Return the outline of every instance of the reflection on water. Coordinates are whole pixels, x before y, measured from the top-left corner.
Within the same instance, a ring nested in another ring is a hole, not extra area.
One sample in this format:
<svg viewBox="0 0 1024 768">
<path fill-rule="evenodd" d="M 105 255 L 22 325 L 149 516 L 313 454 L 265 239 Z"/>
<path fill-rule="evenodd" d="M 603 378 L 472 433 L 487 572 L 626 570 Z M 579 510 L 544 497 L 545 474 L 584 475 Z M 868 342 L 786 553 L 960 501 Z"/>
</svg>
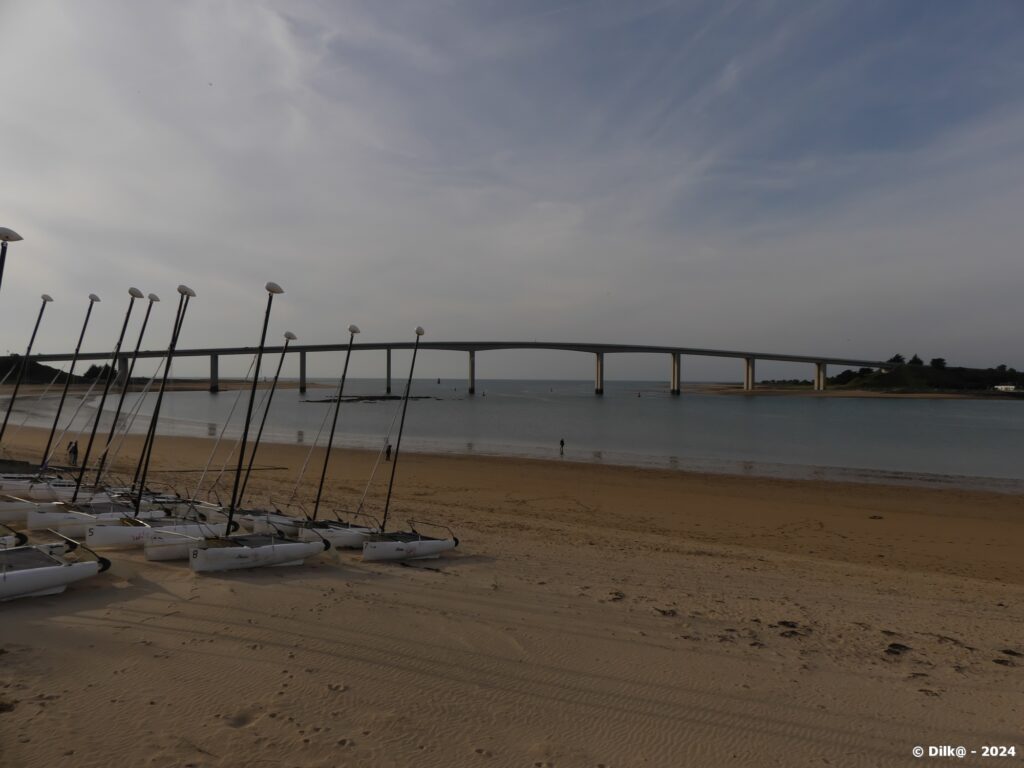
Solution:
<svg viewBox="0 0 1024 768">
<path fill-rule="evenodd" d="M 208 422 L 207 427 L 207 436 L 212 437 L 216 436 L 217 432 L 217 425 L 212 422 Z"/>
<path fill-rule="evenodd" d="M 305 439 L 305 434 L 304 430 L 299 429 L 296 433 L 296 444 L 303 444 Z"/>
</svg>

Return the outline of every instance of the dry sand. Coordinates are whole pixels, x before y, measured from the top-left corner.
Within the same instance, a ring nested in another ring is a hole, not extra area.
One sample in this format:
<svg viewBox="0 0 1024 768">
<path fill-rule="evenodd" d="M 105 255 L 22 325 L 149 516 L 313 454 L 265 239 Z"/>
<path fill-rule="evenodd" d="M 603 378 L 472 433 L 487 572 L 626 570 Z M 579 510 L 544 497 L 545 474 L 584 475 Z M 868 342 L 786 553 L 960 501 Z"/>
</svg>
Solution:
<svg viewBox="0 0 1024 768">
<path fill-rule="evenodd" d="M 305 566 L 197 577 L 179 563 L 147 563 L 140 554 L 114 554 L 112 570 L 59 596 L 0 604 L 0 766 L 26 766 L 606 766 L 879 766 L 923 764 L 910 756 L 914 745 L 1012 745 L 1024 752 L 1024 508 L 1019 497 L 987 493 L 726 477 L 572 463 L 408 455 L 399 467 L 394 506 L 400 519 L 411 515 L 450 524 L 463 541 L 455 555 L 410 566 L 360 563 L 357 552 L 328 553 Z M 287 496 L 305 454 L 297 447 L 267 446 L 259 464 L 290 469 L 258 473 L 252 498 Z M 334 462 L 329 496 L 347 506 L 359 498 L 374 457 L 346 451 Z M 157 469 L 203 466 L 211 446 L 205 439 L 159 438 Z M 1009 765 L 1021 761 L 968 758 L 957 765 Z M 379 506 L 385 473 L 380 471 L 369 496 Z M 162 475 L 182 488 L 190 475 Z M 24 431 L 18 437 L 41 444 L 39 433 Z"/>
</svg>

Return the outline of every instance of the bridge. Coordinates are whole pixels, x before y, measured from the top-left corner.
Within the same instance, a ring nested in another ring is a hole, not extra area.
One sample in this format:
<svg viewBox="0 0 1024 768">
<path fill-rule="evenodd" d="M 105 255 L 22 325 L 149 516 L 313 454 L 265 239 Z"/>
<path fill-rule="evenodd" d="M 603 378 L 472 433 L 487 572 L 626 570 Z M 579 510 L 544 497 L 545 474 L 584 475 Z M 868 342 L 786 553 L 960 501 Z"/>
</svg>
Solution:
<svg viewBox="0 0 1024 768">
<path fill-rule="evenodd" d="M 743 389 L 747 391 L 755 389 L 755 361 L 764 360 L 810 364 L 814 369 L 814 389 L 819 392 L 825 389 L 828 365 L 857 368 L 888 369 L 894 365 L 890 362 L 842 358 L 836 357 L 664 346 L 584 343 L 470 341 L 466 342 L 419 342 L 419 348 L 425 350 L 461 351 L 468 354 L 468 392 L 474 395 L 476 382 L 476 352 L 488 351 L 535 349 L 585 353 L 595 355 L 595 394 L 600 395 L 604 393 L 604 358 L 606 354 L 664 354 L 670 358 L 670 390 L 673 395 L 680 395 L 681 377 L 681 357 L 686 356 L 732 358 L 744 361 Z M 175 357 L 210 357 L 210 392 L 219 391 L 219 360 L 221 356 L 256 355 L 257 347 L 226 347 L 222 348 L 180 349 L 175 351 Z M 306 361 L 309 354 L 346 351 L 348 343 L 289 346 L 288 353 L 299 355 L 300 391 L 306 392 Z M 353 351 L 384 351 L 386 355 L 386 390 L 390 394 L 392 378 L 391 354 L 393 350 L 411 350 L 414 342 L 353 343 Z M 73 359 L 71 353 L 32 355 L 31 359 L 38 362 L 55 362 Z M 109 361 L 113 353 L 80 353 L 78 359 L 84 361 Z M 165 349 L 138 352 L 138 358 L 163 358 L 166 354 Z M 121 354 L 118 367 L 121 375 L 126 374 L 128 355 Z M 280 346 L 267 346 L 264 352 L 269 355 L 280 354 L 284 349 Z"/>
</svg>

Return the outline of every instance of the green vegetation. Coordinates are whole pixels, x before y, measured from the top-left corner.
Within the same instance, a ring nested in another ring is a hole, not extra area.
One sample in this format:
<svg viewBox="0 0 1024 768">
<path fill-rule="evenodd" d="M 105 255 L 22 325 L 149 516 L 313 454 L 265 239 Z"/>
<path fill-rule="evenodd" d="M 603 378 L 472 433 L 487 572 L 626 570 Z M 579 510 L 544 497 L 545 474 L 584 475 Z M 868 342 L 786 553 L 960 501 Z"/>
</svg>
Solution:
<svg viewBox="0 0 1024 768">
<path fill-rule="evenodd" d="M 1002 364 L 993 368 L 982 369 L 948 366 L 945 358 L 933 358 L 927 366 L 916 354 L 907 363 L 902 355 L 895 355 L 888 362 L 895 363 L 892 369 L 882 371 L 866 368 L 845 371 L 827 380 L 830 386 L 854 389 L 865 389 L 910 392 L 995 392 L 994 387 L 1002 385 L 1013 385 L 1024 392 L 1024 372 L 1019 372 Z"/>
<path fill-rule="evenodd" d="M 67 377 L 66 373 L 55 368 L 30 360 L 30 365 L 22 380 L 22 384 L 48 384 L 54 380 L 59 384 L 63 384 Z M 0 379 L 6 378 L 5 384 L 13 385 L 18 375 L 17 367 L 21 364 L 22 355 L 0 356 Z M 76 374 L 72 379 L 73 382 L 80 382 L 86 379 Z"/>
</svg>

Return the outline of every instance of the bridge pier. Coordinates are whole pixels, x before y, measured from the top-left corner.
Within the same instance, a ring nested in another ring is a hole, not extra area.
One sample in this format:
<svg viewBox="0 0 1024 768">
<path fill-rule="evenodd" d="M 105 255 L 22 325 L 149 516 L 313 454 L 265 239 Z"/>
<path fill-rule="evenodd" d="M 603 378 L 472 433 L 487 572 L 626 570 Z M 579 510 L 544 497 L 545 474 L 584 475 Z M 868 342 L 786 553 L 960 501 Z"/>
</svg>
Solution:
<svg viewBox="0 0 1024 768">
<path fill-rule="evenodd" d="M 299 390 L 300 394 L 305 394 L 307 389 L 306 360 L 306 351 L 299 351 L 299 367 L 300 371 L 299 382 Z"/>
<path fill-rule="evenodd" d="M 679 353 L 671 353 L 671 395 L 679 395 L 681 391 L 681 366 Z"/>
<path fill-rule="evenodd" d="M 814 391 L 824 391 L 826 387 L 827 373 L 827 364 L 824 362 L 818 362 L 815 364 L 815 368 Z"/>
<path fill-rule="evenodd" d="M 753 391 L 755 384 L 755 358 L 747 357 L 745 360 L 744 389 L 746 391 Z"/>
<path fill-rule="evenodd" d="M 595 395 L 603 395 L 604 391 L 604 352 L 597 352 L 595 355 Z"/>
<path fill-rule="evenodd" d="M 210 376 L 209 391 L 212 393 L 219 393 L 219 356 L 213 353 L 210 357 Z"/>
<path fill-rule="evenodd" d="M 475 351 L 468 351 L 468 374 L 469 378 L 468 383 L 468 393 L 471 395 L 475 394 Z"/>
<path fill-rule="evenodd" d="M 392 390 L 391 380 L 392 378 L 391 353 L 391 349 L 387 347 L 386 352 L 386 394 L 391 394 Z"/>
</svg>

